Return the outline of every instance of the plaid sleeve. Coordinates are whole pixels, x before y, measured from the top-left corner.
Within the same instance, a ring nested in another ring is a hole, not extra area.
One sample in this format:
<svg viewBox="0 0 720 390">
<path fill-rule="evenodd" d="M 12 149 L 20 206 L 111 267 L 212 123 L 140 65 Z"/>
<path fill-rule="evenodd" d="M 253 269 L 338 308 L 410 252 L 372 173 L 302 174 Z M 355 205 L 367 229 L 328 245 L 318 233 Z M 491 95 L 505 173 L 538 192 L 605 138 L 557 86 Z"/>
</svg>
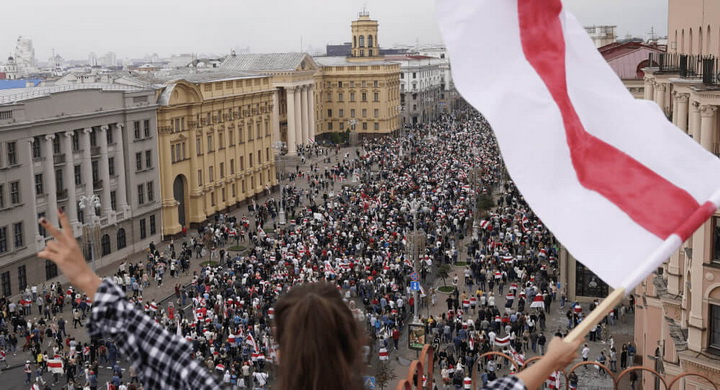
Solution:
<svg viewBox="0 0 720 390">
<path fill-rule="evenodd" d="M 485 386 L 480 389 L 482 390 L 526 390 L 525 386 L 521 379 L 516 376 L 512 375 L 511 376 L 503 377 L 493 381 L 489 383 Z"/>
<path fill-rule="evenodd" d="M 150 318 L 134 308 L 125 298 L 125 294 L 118 286 L 108 279 L 104 279 L 96 293 L 88 329 L 91 337 L 100 337 L 112 340 L 138 370 L 139 378 L 146 389 L 217 389 L 222 387 L 221 383 L 212 375 L 199 365 L 192 357 L 192 347 L 187 341 L 168 332 Z"/>
</svg>

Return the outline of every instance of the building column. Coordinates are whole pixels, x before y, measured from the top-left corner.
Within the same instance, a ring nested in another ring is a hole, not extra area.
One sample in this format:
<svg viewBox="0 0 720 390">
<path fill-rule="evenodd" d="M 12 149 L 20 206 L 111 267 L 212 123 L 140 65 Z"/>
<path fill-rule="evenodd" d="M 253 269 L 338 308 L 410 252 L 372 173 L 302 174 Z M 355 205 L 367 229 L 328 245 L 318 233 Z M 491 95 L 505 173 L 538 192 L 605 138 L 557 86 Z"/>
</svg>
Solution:
<svg viewBox="0 0 720 390">
<path fill-rule="evenodd" d="M 103 213 L 108 218 L 112 212 L 112 208 L 110 196 L 110 184 L 109 167 L 107 158 L 108 154 L 107 133 L 110 128 L 106 125 L 100 126 L 100 131 L 97 137 L 99 137 L 98 141 L 100 148 L 100 152 L 101 158 L 98 159 L 98 165 L 99 177 L 102 182 L 102 192 L 101 205 Z"/>
<path fill-rule="evenodd" d="M 45 157 L 43 166 L 44 174 L 44 187 L 47 194 L 47 209 L 46 218 L 56 227 L 58 222 L 57 211 L 57 193 L 54 163 L 53 140 L 56 138 L 54 134 L 45 135 L 44 148 Z"/>
<path fill-rule="evenodd" d="M 701 129 L 700 142 L 703 147 L 710 152 L 714 152 L 713 147 L 713 134 L 715 113 L 717 110 L 717 106 L 709 105 L 704 105 L 700 107 L 701 115 Z"/>
<path fill-rule="evenodd" d="M 93 131 L 92 128 L 85 128 L 82 133 L 83 135 L 82 145 L 83 149 L 82 170 L 82 174 L 84 183 L 84 196 L 89 196 L 93 195 L 92 159 L 91 154 L 91 148 L 90 133 Z M 85 221 L 89 221 L 88 217 L 91 217 L 95 215 L 94 207 L 87 207 L 86 210 Z"/>
<path fill-rule="evenodd" d="M 75 225 L 77 222 L 77 209 L 78 205 L 76 201 L 76 187 L 74 179 L 73 148 L 72 143 L 73 131 L 68 131 L 64 133 L 65 137 L 63 146 L 66 163 L 64 173 L 64 183 L 68 192 L 68 198 L 66 215 L 68 215 L 71 225 Z"/>
<path fill-rule="evenodd" d="M 279 89 L 276 89 L 273 94 L 273 103 L 271 123 L 272 127 L 272 138 L 273 142 L 283 141 L 281 139 L 279 121 L 279 93 L 280 93 Z M 277 152 L 280 153 L 279 149 Z"/>
<path fill-rule="evenodd" d="M 663 84 L 658 84 L 655 89 L 655 101 L 663 112 L 664 114 L 665 112 L 665 107 L 664 109 L 665 101 L 665 85 Z"/>
<path fill-rule="evenodd" d="M 32 137 L 27 139 L 26 138 L 27 145 L 26 150 L 28 162 L 30 181 L 30 195 L 30 204 L 32 209 L 33 217 L 36 218 L 38 217 L 37 203 L 37 194 L 35 190 L 35 185 L 34 180 L 35 174 L 34 170 L 33 153 L 33 143 L 36 140 Z M 34 223 L 30 225 L 33 226 L 32 230 L 34 239 L 37 244 L 42 238 L 39 233 L 39 228 L 38 224 Z"/>
<path fill-rule="evenodd" d="M 645 79 L 644 98 L 646 100 L 654 100 L 654 80 L 651 78 L 647 78 Z"/>
<path fill-rule="evenodd" d="M 295 117 L 296 113 L 295 106 L 295 91 L 294 87 L 289 87 L 291 88 L 286 88 L 287 100 L 287 123 L 288 127 L 287 134 L 287 156 L 297 156 L 296 131 L 296 124 Z"/>
<path fill-rule="evenodd" d="M 127 196 L 127 185 L 125 173 L 125 150 L 124 152 L 123 124 L 116 124 L 117 133 L 114 138 L 116 141 L 116 152 L 115 156 L 116 164 L 116 168 L 118 175 L 118 181 L 117 198 L 118 208 L 124 213 L 128 211 Z M 128 218 L 130 215 L 123 215 L 124 218 Z"/>
<path fill-rule="evenodd" d="M 685 93 L 680 93 L 676 95 L 674 114 L 678 117 L 675 123 L 679 128 L 686 133 L 688 133 L 688 112 L 689 94 Z"/>
<path fill-rule="evenodd" d="M 296 97 L 294 101 L 295 105 L 295 114 L 293 118 L 295 125 L 295 137 L 297 144 L 302 144 L 303 142 L 302 136 L 303 132 L 302 125 L 303 127 L 302 116 L 302 103 L 301 105 L 302 97 L 302 89 L 298 87 L 295 93 Z M 290 117 L 288 117 L 288 121 L 290 121 Z"/>
<path fill-rule="evenodd" d="M 700 111 L 700 106 L 699 102 L 695 101 L 690 104 L 689 127 L 689 133 L 693 138 L 696 142 L 700 143 L 700 124 L 701 120 Z"/>
<path fill-rule="evenodd" d="M 300 116 L 301 122 L 300 143 L 304 145 L 308 144 L 308 136 L 309 132 L 308 127 L 309 112 L 308 111 L 309 103 L 307 98 L 307 94 L 308 86 L 300 86 L 300 92 L 301 100 L 300 98 L 301 106 L 301 111 Z"/>
<path fill-rule="evenodd" d="M 314 88 L 311 86 L 308 90 L 309 101 L 308 106 L 309 104 L 309 127 L 308 129 L 309 133 L 308 137 L 312 139 L 315 143 L 316 129 L 315 113 L 315 109 L 314 96 L 315 98 Z"/>
</svg>

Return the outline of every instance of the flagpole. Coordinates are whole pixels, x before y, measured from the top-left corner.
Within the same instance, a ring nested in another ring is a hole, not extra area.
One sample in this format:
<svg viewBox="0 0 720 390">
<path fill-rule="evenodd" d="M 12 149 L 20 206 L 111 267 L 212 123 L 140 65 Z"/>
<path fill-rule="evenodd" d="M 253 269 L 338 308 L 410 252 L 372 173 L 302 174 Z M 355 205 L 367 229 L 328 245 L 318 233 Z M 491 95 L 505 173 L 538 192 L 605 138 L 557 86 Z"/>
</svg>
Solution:
<svg viewBox="0 0 720 390">
<path fill-rule="evenodd" d="M 606 298 L 586 317 L 570 332 L 568 336 L 563 339 L 567 342 L 572 342 L 585 337 L 593 327 L 599 323 L 615 306 L 621 302 L 625 295 L 626 289 L 622 287 L 615 290 Z"/>
</svg>

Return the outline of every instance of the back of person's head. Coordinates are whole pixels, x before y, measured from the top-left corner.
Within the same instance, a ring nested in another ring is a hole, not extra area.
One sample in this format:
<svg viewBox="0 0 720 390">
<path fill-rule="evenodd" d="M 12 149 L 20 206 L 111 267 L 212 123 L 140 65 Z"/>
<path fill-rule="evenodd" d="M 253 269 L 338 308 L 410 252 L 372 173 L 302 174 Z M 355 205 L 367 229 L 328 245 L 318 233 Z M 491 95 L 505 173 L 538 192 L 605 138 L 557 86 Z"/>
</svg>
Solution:
<svg viewBox="0 0 720 390">
<path fill-rule="evenodd" d="M 359 323 L 342 299 L 336 287 L 328 283 L 315 283 L 301 285 L 293 288 L 275 304 L 275 338 L 280 347 L 277 389 L 281 390 L 294 389 L 362 389 L 362 360 L 361 347 L 364 342 L 364 335 Z"/>
</svg>

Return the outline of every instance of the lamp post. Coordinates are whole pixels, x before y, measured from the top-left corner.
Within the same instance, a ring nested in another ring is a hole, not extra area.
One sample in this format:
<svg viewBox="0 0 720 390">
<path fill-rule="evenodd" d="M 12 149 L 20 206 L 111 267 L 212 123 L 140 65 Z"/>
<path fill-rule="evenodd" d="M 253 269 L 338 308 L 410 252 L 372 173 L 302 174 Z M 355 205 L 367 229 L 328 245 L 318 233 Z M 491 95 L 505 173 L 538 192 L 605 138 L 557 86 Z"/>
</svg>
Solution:
<svg viewBox="0 0 720 390">
<path fill-rule="evenodd" d="M 80 196 L 78 203 L 79 208 L 84 211 L 87 207 L 90 211 L 89 216 L 89 222 L 83 223 L 83 230 L 84 242 L 89 245 L 90 259 L 94 273 L 96 271 L 96 265 L 94 252 L 96 244 L 96 237 L 98 233 L 99 223 L 99 217 L 97 217 L 95 211 L 101 207 L 100 198 L 94 194 L 89 196 Z"/>
<path fill-rule="evenodd" d="M 281 180 L 285 173 L 285 163 L 284 156 L 282 152 L 285 147 L 285 143 L 281 141 L 276 141 L 271 147 L 276 150 L 277 154 L 277 162 L 279 162 L 281 166 L 281 173 L 276 174 L 280 188 L 280 197 L 278 215 L 278 223 L 281 225 L 285 225 L 286 221 L 286 213 L 284 209 L 284 200 L 282 188 Z"/>
<path fill-rule="evenodd" d="M 410 253 L 413 257 L 413 267 L 415 272 L 419 272 L 419 250 L 417 230 L 417 215 L 421 205 L 424 203 L 418 199 L 414 199 L 411 201 L 405 201 L 404 204 L 410 207 L 410 212 L 413 217 L 413 230 L 410 242 Z M 413 291 L 414 301 L 414 313 L 412 323 L 415 324 L 420 324 L 419 313 L 419 303 L 418 290 Z"/>
<path fill-rule="evenodd" d="M 357 135 L 355 131 L 355 127 L 357 123 L 357 121 L 354 117 L 347 122 L 350 127 L 351 132 L 348 136 L 348 140 L 347 141 L 350 147 L 356 144 L 358 142 L 354 142 L 351 138 L 352 137 L 356 137 Z"/>
</svg>

